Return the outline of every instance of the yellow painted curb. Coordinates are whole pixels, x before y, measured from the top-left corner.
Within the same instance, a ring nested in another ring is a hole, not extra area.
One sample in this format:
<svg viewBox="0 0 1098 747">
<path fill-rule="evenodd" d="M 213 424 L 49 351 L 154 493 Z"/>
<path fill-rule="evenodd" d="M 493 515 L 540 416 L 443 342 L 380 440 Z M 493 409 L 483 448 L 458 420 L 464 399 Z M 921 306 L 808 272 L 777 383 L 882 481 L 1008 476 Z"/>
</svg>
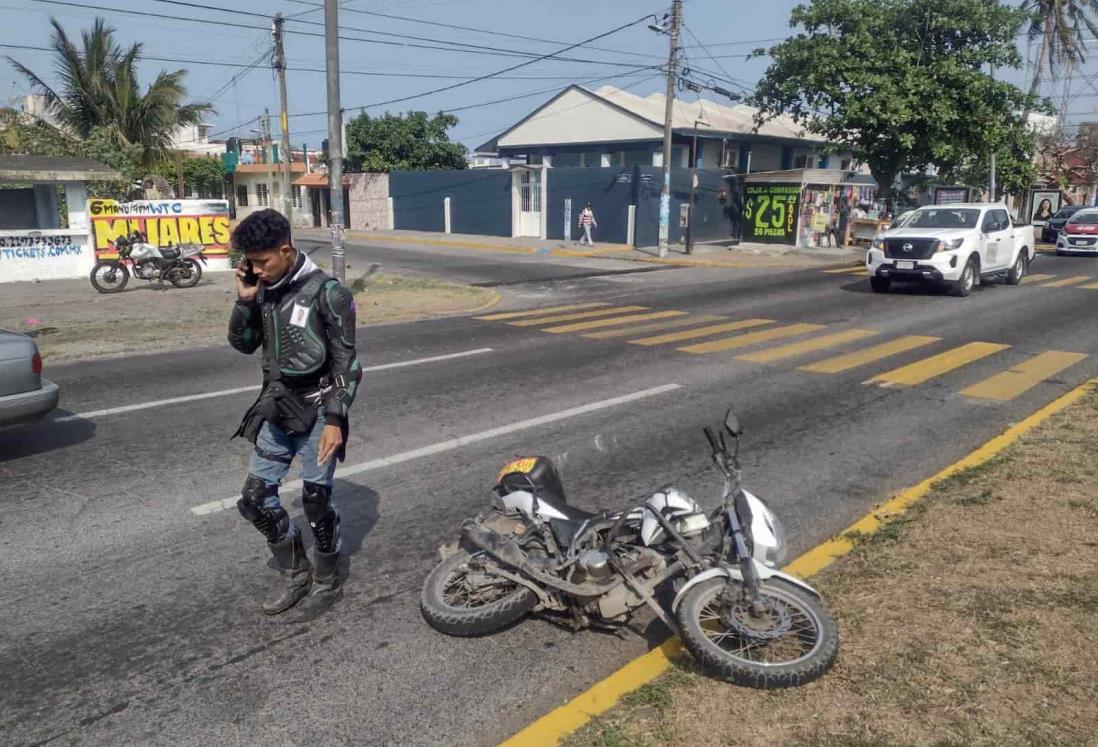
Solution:
<svg viewBox="0 0 1098 747">
<path fill-rule="evenodd" d="M 783 569 L 787 572 L 802 577 L 809 577 L 819 572 L 854 548 L 852 535 L 875 533 L 929 493 L 933 485 L 964 470 L 984 464 L 1014 443 L 1023 435 L 1098 387 L 1098 377 L 1084 383 L 1053 401 L 984 444 L 960 460 L 882 504 L 834 538 L 819 545 L 799 557 Z M 500 747 L 545 747 L 555 744 L 616 704 L 622 696 L 653 680 L 669 668 L 673 659 L 683 653 L 678 639 L 670 639 L 659 647 L 635 659 L 567 703 L 542 717 L 500 744 Z"/>
<path fill-rule="evenodd" d="M 477 314 L 497 306 L 503 301 L 503 296 L 500 292 L 493 289 L 492 292 L 494 297 L 482 305 L 470 310 L 460 313 L 467 314 Z"/>
</svg>

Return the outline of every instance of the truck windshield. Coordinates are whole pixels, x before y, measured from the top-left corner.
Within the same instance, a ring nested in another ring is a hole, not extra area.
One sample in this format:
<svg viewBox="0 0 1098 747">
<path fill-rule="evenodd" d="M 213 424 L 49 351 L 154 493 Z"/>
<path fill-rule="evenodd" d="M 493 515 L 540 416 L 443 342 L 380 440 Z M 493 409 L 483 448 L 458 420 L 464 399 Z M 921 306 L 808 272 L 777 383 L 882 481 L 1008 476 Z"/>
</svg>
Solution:
<svg viewBox="0 0 1098 747">
<path fill-rule="evenodd" d="M 907 222 L 905 228 L 973 228 L 977 226 L 981 210 L 975 209 L 951 208 L 938 208 L 936 209 L 925 209 L 916 211 Z"/>
</svg>

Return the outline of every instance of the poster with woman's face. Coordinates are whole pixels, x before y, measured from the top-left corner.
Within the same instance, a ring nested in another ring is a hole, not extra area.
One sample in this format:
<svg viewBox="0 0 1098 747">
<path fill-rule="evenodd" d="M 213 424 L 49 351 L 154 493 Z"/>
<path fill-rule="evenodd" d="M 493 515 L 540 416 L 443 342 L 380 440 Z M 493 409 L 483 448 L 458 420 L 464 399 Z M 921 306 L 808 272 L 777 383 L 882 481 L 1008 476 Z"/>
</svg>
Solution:
<svg viewBox="0 0 1098 747">
<path fill-rule="evenodd" d="M 1060 193 L 1057 191 L 1033 191 L 1031 223 L 1036 226 L 1042 226 L 1057 212 L 1060 206 Z"/>
</svg>

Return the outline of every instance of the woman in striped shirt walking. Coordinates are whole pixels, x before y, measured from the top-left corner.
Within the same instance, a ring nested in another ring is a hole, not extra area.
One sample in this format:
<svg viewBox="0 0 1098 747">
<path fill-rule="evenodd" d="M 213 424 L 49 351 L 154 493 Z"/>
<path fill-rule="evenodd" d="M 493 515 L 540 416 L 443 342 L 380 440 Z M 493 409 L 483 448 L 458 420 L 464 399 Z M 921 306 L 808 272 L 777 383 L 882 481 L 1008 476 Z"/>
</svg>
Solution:
<svg viewBox="0 0 1098 747">
<path fill-rule="evenodd" d="M 584 235 L 580 241 L 580 245 L 594 246 L 591 234 L 592 227 L 597 227 L 597 223 L 592 208 L 591 203 L 587 203 L 579 215 L 579 226 L 584 230 Z"/>
</svg>

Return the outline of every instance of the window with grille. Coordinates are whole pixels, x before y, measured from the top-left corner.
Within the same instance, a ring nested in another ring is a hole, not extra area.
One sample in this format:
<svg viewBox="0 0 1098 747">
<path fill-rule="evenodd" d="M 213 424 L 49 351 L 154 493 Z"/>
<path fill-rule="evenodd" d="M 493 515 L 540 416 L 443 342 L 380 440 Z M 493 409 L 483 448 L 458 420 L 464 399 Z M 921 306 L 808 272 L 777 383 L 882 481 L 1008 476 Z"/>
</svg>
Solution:
<svg viewBox="0 0 1098 747">
<path fill-rule="evenodd" d="M 265 183 L 258 183 L 256 186 L 257 204 L 261 206 L 268 206 L 269 202 L 268 185 Z"/>
<path fill-rule="evenodd" d="M 236 187 L 236 200 L 237 206 L 248 206 L 248 194 L 247 185 L 241 184 Z"/>
<path fill-rule="evenodd" d="M 303 188 L 300 186 L 292 186 L 292 204 L 294 208 L 302 208 L 302 192 Z"/>
</svg>

